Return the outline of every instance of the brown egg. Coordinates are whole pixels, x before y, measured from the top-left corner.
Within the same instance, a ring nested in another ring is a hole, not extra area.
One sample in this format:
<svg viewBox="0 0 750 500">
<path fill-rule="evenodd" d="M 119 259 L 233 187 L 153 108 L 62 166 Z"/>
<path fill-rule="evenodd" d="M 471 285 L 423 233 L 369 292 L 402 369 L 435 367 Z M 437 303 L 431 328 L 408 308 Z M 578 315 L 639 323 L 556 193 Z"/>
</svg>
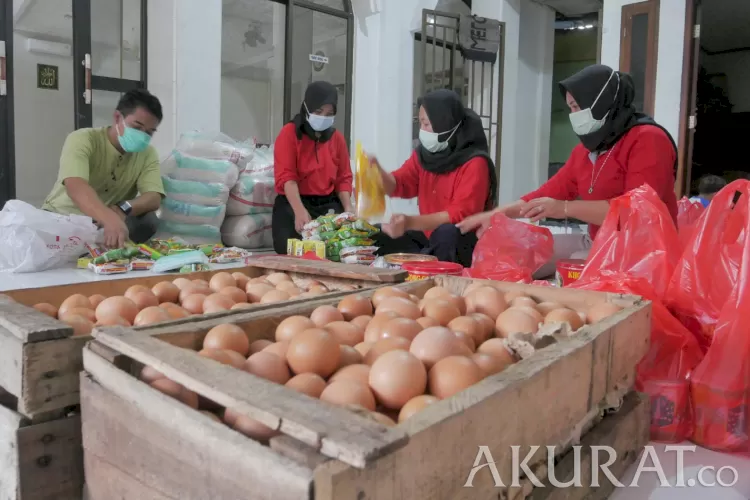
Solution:
<svg viewBox="0 0 750 500">
<path fill-rule="evenodd" d="M 424 329 L 437 326 L 441 326 L 439 322 L 435 319 L 430 317 L 421 317 L 416 320 L 420 325 Z"/>
<path fill-rule="evenodd" d="M 174 399 L 178 400 L 194 409 L 198 410 L 198 398 L 197 394 L 187 389 L 183 386 L 166 378 L 162 378 L 154 381 L 150 384 L 151 387 Z"/>
<path fill-rule="evenodd" d="M 229 296 L 218 293 L 214 293 L 206 297 L 203 304 L 203 310 L 204 314 L 226 311 L 230 310 L 235 303 Z"/>
<path fill-rule="evenodd" d="M 288 341 L 280 341 L 272 344 L 264 348 L 261 352 L 269 352 L 274 354 L 281 358 L 286 360 L 287 358 L 286 356 L 288 351 L 290 342 Z"/>
<path fill-rule="evenodd" d="M 288 317 L 281 321 L 277 327 L 275 333 L 275 341 L 289 341 L 298 333 L 308 329 L 315 328 L 315 325 L 310 318 L 303 316 L 297 315 Z"/>
<path fill-rule="evenodd" d="M 250 343 L 249 350 L 249 354 L 253 354 L 259 352 L 263 350 L 274 343 L 270 341 L 265 339 L 260 339 L 254 341 Z"/>
<path fill-rule="evenodd" d="M 484 340 L 477 343 L 479 346 L 483 341 L 495 336 L 495 322 L 488 316 L 484 314 L 480 313 L 474 313 L 467 316 L 476 320 L 480 328 L 481 334 Z"/>
<path fill-rule="evenodd" d="M 531 308 L 536 309 L 537 303 L 533 298 L 526 296 L 519 296 L 507 302 L 510 307 L 527 307 Z"/>
<path fill-rule="evenodd" d="M 369 342 L 373 343 L 380 339 L 380 336 L 383 326 L 393 318 L 400 317 L 394 312 L 390 311 L 390 312 L 376 314 L 368 324 L 364 334 L 365 342 Z"/>
<path fill-rule="evenodd" d="M 323 391 L 326 387 L 326 383 L 324 379 L 318 375 L 313 373 L 302 373 L 291 378 L 285 385 L 290 388 L 296 391 L 307 395 L 313 398 L 319 398 Z"/>
<path fill-rule="evenodd" d="M 575 331 L 582 327 L 584 323 L 577 312 L 567 308 L 553 310 L 544 317 L 544 324 L 562 323 L 566 323 L 570 326 L 571 330 Z"/>
<path fill-rule="evenodd" d="M 459 316 L 450 322 L 446 327 L 455 332 L 460 332 L 465 334 L 472 338 L 475 346 L 480 344 L 486 340 L 484 329 L 474 317 L 468 316 Z"/>
<path fill-rule="evenodd" d="M 423 316 L 434 318 L 442 326 L 447 326 L 452 321 L 461 315 L 460 310 L 450 301 L 438 299 L 426 300 L 422 311 Z"/>
<path fill-rule="evenodd" d="M 427 290 L 424 295 L 422 300 L 442 299 L 444 300 L 452 295 L 448 289 L 438 286 L 436 286 Z"/>
<path fill-rule="evenodd" d="M 237 287 L 226 287 L 217 292 L 221 295 L 224 295 L 228 297 L 232 300 L 234 304 L 241 303 L 246 303 L 248 299 L 245 291 Z"/>
<path fill-rule="evenodd" d="M 113 317 L 106 317 L 101 320 L 96 322 L 95 326 L 123 326 L 127 327 L 132 326 L 128 321 L 120 317 L 115 316 Z"/>
<path fill-rule="evenodd" d="M 378 412 L 371 412 L 370 417 L 377 422 L 383 425 L 391 427 L 396 425 L 396 422 L 390 417 L 382 413 Z"/>
<path fill-rule="evenodd" d="M 161 308 L 166 311 L 168 316 L 173 320 L 187 317 L 191 315 L 188 311 L 181 307 L 173 303 L 169 302 L 165 302 L 160 305 Z"/>
<path fill-rule="evenodd" d="M 192 314 L 203 314 L 203 308 L 204 302 L 207 296 L 202 294 L 194 294 L 188 296 L 184 298 L 181 302 L 182 307 L 187 311 Z"/>
<path fill-rule="evenodd" d="M 149 366 L 144 366 L 141 371 L 139 378 L 143 381 L 149 384 L 154 381 L 159 379 L 166 378 L 163 374 L 153 368 Z"/>
<path fill-rule="evenodd" d="M 365 384 L 349 379 L 342 379 L 329 383 L 320 396 L 320 400 L 336 405 L 343 406 L 352 404 L 359 405 L 371 411 L 375 411 L 376 403 L 375 398 L 370 388 Z"/>
<path fill-rule="evenodd" d="M 461 295 L 465 298 L 467 297 L 476 290 L 485 287 L 490 286 L 492 285 L 486 282 L 478 281 L 480 282 L 474 282 L 469 285 L 466 287 Z"/>
<path fill-rule="evenodd" d="M 510 308 L 499 315 L 496 322 L 496 335 L 502 338 L 506 338 L 513 333 L 535 333 L 538 331 L 539 323 L 532 315 L 522 310 L 515 308 Z"/>
<path fill-rule="evenodd" d="M 60 306 L 58 312 L 58 316 L 66 311 L 70 309 L 77 308 L 93 308 L 89 299 L 85 296 L 81 294 L 74 294 L 65 299 Z"/>
<path fill-rule="evenodd" d="M 249 302 L 256 303 L 260 302 L 263 296 L 268 293 L 275 290 L 274 287 L 267 284 L 257 284 L 249 283 L 246 288 L 247 297 Z"/>
<path fill-rule="evenodd" d="M 281 282 L 286 281 L 292 281 L 290 277 L 286 273 L 280 272 L 274 272 L 264 277 L 271 285 L 278 286 Z"/>
<path fill-rule="evenodd" d="M 344 321 L 344 316 L 337 308 L 330 305 L 325 305 L 317 308 L 311 313 L 310 318 L 315 325 L 321 328 L 331 323 L 335 322 Z"/>
<path fill-rule="evenodd" d="M 454 296 L 456 295 L 452 295 L 442 300 L 446 300 L 452 303 L 459 311 L 460 315 L 466 315 L 467 309 L 466 300 L 462 297 Z"/>
<path fill-rule="evenodd" d="M 440 400 L 434 396 L 428 395 L 419 395 L 408 401 L 401 409 L 398 415 L 398 422 L 400 423 L 405 421 L 432 404 L 439 402 Z"/>
<path fill-rule="evenodd" d="M 362 342 L 354 346 L 355 350 L 356 350 L 364 357 L 370 349 L 374 344 L 374 342 Z"/>
<path fill-rule="evenodd" d="M 396 350 L 382 354 L 371 366 L 369 377 L 369 384 L 379 402 L 387 408 L 398 410 L 411 399 L 425 392 L 427 381 L 427 372 L 422 362 L 412 354 L 406 351 Z"/>
<path fill-rule="evenodd" d="M 53 318 L 57 318 L 58 309 L 54 306 L 48 303 L 38 303 L 33 306 L 34 309 Z"/>
<path fill-rule="evenodd" d="M 373 305 L 376 309 L 380 306 L 381 302 L 387 298 L 396 297 L 409 298 L 409 294 L 402 290 L 394 287 L 387 286 L 379 288 L 374 292 L 371 300 Z"/>
<path fill-rule="evenodd" d="M 513 301 L 518 298 L 529 298 L 529 297 L 525 292 L 519 291 L 510 291 L 505 293 L 504 292 L 504 297 L 505 301 L 509 304 Z"/>
<path fill-rule="evenodd" d="M 410 340 L 400 337 L 390 337 L 388 338 L 384 338 L 379 340 L 373 344 L 364 356 L 364 360 L 365 364 L 371 365 L 381 356 L 387 352 L 395 350 L 409 351 L 410 345 Z"/>
<path fill-rule="evenodd" d="M 566 307 L 561 304 L 556 302 L 542 302 L 538 304 L 537 303 L 536 308 L 540 313 L 543 317 L 553 310 L 562 308 Z"/>
<path fill-rule="evenodd" d="M 476 344 L 472 336 L 463 332 L 455 331 L 454 333 L 469 349 L 473 353 L 476 349 Z"/>
<path fill-rule="evenodd" d="M 623 308 L 615 304 L 607 302 L 593 305 L 586 313 L 586 319 L 589 324 L 594 324 L 622 310 Z"/>
<path fill-rule="evenodd" d="M 158 299 L 159 303 L 176 303 L 179 299 L 180 289 L 174 284 L 166 281 L 155 284 L 151 290 L 155 297 Z"/>
<path fill-rule="evenodd" d="M 248 282 L 248 284 L 264 284 L 271 285 L 271 283 L 267 281 L 265 274 L 264 276 L 254 277 L 256 278 L 251 278 Z"/>
<path fill-rule="evenodd" d="M 96 322 L 95 311 L 89 308 L 70 308 L 65 311 L 59 315 L 59 320 L 65 321 L 68 317 L 73 316 L 78 316 L 87 319 L 92 322 Z"/>
<path fill-rule="evenodd" d="M 350 323 L 358 327 L 364 332 L 369 323 L 372 319 L 373 316 L 365 315 L 363 316 L 359 316 L 351 320 L 350 319 Z"/>
<path fill-rule="evenodd" d="M 199 356 L 205 357 L 226 365 L 232 366 L 233 360 L 232 356 L 228 355 L 229 351 L 224 349 L 209 348 L 205 348 L 198 352 Z"/>
<path fill-rule="evenodd" d="M 542 323 L 544 320 L 544 316 L 535 308 L 527 306 L 512 306 L 511 308 L 520 310 L 528 314 L 534 318 L 538 323 Z"/>
<path fill-rule="evenodd" d="M 226 272 L 220 272 L 213 275 L 209 281 L 208 285 L 211 290 L 216 293 L 227 287 L 236 287 L 237 285 L 236 281 L 232 275 Z"/>
<path fill-rule="evenodd" d="M 287 364 L 285 360 L 274 354 L 265 351 L 261 351 L 250 356 L 245 363 L 244 368 L 247 372 L 279 384 L 285 384 L 291 377 Z"/>
<path fill-rule="evenodd" d="M 443 358 L 456 355 L 470 356 L 471 352 L 468 348 L 450 329 L 443 327 L 430 327 L 419 333 L 412 342 L 409 351 L 422 361 L 428 370 L 436 363 Z"/>
<path fill-rule="evenodd" d="M 245 302 L 241 302 L 241 303 L 234 304 L 230 309 L 230 310 L 249 309 L 253 308 L 254 304 L 249 303 Z"/>
<path fill-rule="evenodd" d="M 123 295 L 126 298 L 133 300 L 133 297 L 142 293 L 149 293 L 153 294 L 150 288 L 143 285 L 133 285 L 127 289 Z"/>
<path fill-rule="evenodd" d="M 244 290 L 248 283 L 250 279 L 248 276 L 240 272 L 235 272 L 230 275 L 235 279 L 236 287 L 241 289 Z"/>
<path fill-rule="evenodd" d="M 227 323 L 218 325 L 209 330 L 203 340 L 203 348 L 223 349 L 235 351 L 244 356 L 248 355 L 250 342 L 246 334 L 242 328 L 234 324 Z"/>
<path fill-rule="evenodd" d="M 441 399 L 445 399 L 454 395 L 479 382 L 485 378 L 485 374 L 482 370 L 470 357 L 460 356 L 449 356 L 438 361 L 430 370 L 428 380 L 429 392 L 433 395 Z"/>
<path fill-rule="evenodd" d="M 492 338 L 483 343 L 477 350 L 478 353 L 491 355 L 500 359 L 505 362 L 506 366 L 515 363 L 516 361 L 513 355 L 504 343 L 503 339 L 497 338 Z"/>
<path fill-rule="evenodd" d="M 293 290 L 300 292 L 300 290 L 296 284 L 292 281 L 281 281 L 275 288 L 278 290 L 286 291 L 290 293 L 292 289 Z"/>
<path fill-rule="evenodd" d="M 182 290 L 192 285 L 192 281 L 189 280 L 185 278 L 177 278 L 171 282 L 179 289 Z"/>
<path fill-rule="evenodd" d="M 273 290 L 263 295 L 259 303 L 264 304 L 282 302 L 290 299 L 292 297 L 289 293 L 279 290 Z"/>
<path fill-rule="evenodd" d="M 477 352 L 471 358 L 488 377 L 502 371 L 511 364 L 508 360 L 503 358 L 503 357 L 487 353 Z"/>
<path fill-rule="evenodd" d="M 337 307 L 339 311 L 343 314 L 345 320 L 350 321 L 357 317 L 364 316 L 371 316 L 374 310 L 373 305 L 369 298 L 358 295 L 350 295 L 340 301 Z"/>
<path fill-rule="evenodd" d="M 485 314 L 494 320 L 504 311 L 507 309 L 507 303 L 503 297 L 502 293 L 491 287 L 487 286 L 472 291 L 466 298 L 467 313 L 480 313 Z"/>
<path fill-rule="evenodd" d="M 356 326 L 346 321 L 335 321 L 328 324 L 323 328 L 333 335 L 339 344 L 353 347 L 364 340 L 364 332 Z"/>
<path fill-rule="evenodd" d="M 317 296 L 325 294 L 329 292 L 328 288 L 324 286 L 320 285 L 316 286 L 312 286 L 308 289 L 307 293 L 311 296 Z"/>
<path fill-rule="evenodd" d="M 370 366 L 365 364 L 359 363 L 361 364 L 353 364 L 342 367 L 331 376 L 330 382 L 343 379 L 349 379 L 357 381 L 366 385 L 369 385 Z"/>
<path fill-rule="evenodd" d="M 409 318 L 415 320 L 422 316 L 422 314 L 418 306 L 411 301 L 408 297 L 401 297 L 397 296 L 384 299 L 377 308 L 377 314 L 382 314 L 388 312 L 392 312 L 401 317 Z"/>
<path fill-rule="evenodd" d="M 223 350 L 229 358 L 231 366 L 237 369 L 244 369 L 245 364 L 246 362 L 246 358 L 238 352 L 231 350 Z"/>
<path fill-rule="evenodd" d="M 225 412 L 224 421 L 234 429 L 244 435 L 262 443 L 267 443 L 273 437 L 277 436 L 279 432 L 253 419 L 241 415 L 228 408 Z"/>
<path fill-rule="evenodd" d="M 286 356 L 289 365 L 296 374 L 308 372 L 317 374 L 324 378 L 328 377 L 338 368 L 340 359 L 340 351 L 339 346 L 334 337 L 325 330 L 314 328 L 299 333 L 290 341 Z"/>
<path fill-rule="evenodd" d="M 194 284 L 204 288 L 208 288 L 210 291 L 209 283 L 207 280 L 203 279 L 193 279 L 192 281 Z"/>
<path fill-rule="evenodd" d="M 92 307 L 94 309 L 104 300 L 108 297 L 101 294 L 94 294 L 89 297 L 89 300 Z"/>
<path fill-rule="evenodd" d="M 107 317 L 118 316 L 123 318 L 127 321 L 132 324 L 139 311 L 135 303 L 129 299 L 121 296 L 116 296 L 114 297 L 110 297 L 101 302 L 96 309 L 96 319 L 100 321 Z"/>
<path fill-rule="evenodd" d="M 350 365 L 358 364 L 363 362 L 363 356 L 353 347 L 346 345 L 340 345 L 340 360 L 339 367 L 344 367 Z"/>
<path fill-rule="evenodd" d="M 83 317 L 74 315 L 70 315 L 65 317 L 64 323 L 72 327 L 74 332 L 73 336 L 81 336 L 90 335 L 95 325 L 89 320 Z"/>
<path fill-rule="evenodd" d="M 180 291 L 179 300 L 182 305 L 188 296 L 197 294 L 207 296 L 213 293 L 208 287 L 201 287 L 191 283 L 190 285 Z"/>
<path fill-rule="evenodd" d="M 385 324 L 380 331 L 380 338 L 401 337 L 411 341 L 424 329 L 416 320 L 405 318 L 394 318 L 385 323 Z"/>
<path fill-rule="evenodd" d="M 167 321 L 171 319 L 167 311 L 157 306 L 150 306 L 140 311 L 133 321 L 133 326 L 141 326 L 159 323 Z"/>
<path fill-rule="evenodd" d="M 139 311 L 149 307 L 156 307 L 159 305 L 159 301 L 155 295 L 150 291 L 131 294 L 131 297 L 129 297 L 135 304 Z"/>
</svg>

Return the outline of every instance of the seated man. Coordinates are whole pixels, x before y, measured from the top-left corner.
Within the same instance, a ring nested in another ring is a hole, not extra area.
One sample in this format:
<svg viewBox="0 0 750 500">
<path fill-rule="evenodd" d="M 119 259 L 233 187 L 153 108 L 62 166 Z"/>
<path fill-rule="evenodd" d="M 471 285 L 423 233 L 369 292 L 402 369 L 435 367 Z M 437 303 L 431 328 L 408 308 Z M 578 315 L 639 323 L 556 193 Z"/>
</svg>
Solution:
<svg viewBox="0 0 750 500">
<path fill-rule="evenodd" d="M 107 247 L 120 248 L 128 240 L 138 243 L 146 242 L 156 231 L 158 220 L 154 212 L 159 209 L 164 192 L 158 155 L 150 141 L 162 119 L 162 109 L 159 100 L 145 89 L 135 89 L 122 96 L 113 115 L 113 124 L 107 127 L 79 129 L 68 135 L 62 150 L 58 180 L 41 208 L 60 214 L 86 214 L 104 229 L 104 242 Z"/>
<path fill-rule="evenodd" d="M 698 202 L 702 204 L 704 208 L 707 208 L 714 196 L 728 184 L 724 178 L 714 175 L 706 175 L 700 179 L 698 187 L 698 196 L 690 198 L 690 201 Z"/>
</svg>

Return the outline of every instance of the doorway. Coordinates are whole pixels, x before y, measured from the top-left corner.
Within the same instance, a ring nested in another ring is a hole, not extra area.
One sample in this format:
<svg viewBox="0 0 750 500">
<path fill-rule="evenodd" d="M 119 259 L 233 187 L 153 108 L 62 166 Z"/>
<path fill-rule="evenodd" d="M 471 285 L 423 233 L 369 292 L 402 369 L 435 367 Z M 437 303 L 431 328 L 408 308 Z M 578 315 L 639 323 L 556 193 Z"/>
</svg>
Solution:
<svg viewBox="0 0 750 500">
<path fill-rule="evenodd" d="M 0 98 L 0 119 L 4 125 L 0 140 L 0 154 L 0 203 L 16 198 L 40 207 L 56 180 L 60 153 L 67 135 L 78 128 L 109 125 L 117 102 L 123 93 L 146 85 L 146 0 L 4 0 L 0 22 L 0 38 L 5 44 L 6 95 Z"/>
</svg>

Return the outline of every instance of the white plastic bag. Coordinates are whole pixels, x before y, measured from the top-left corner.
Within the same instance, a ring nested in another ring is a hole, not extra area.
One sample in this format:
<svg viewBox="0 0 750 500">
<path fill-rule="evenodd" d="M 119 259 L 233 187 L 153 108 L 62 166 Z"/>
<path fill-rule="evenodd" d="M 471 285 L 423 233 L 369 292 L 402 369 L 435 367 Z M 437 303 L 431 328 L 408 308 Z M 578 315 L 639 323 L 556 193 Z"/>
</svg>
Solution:
<svg viewBox="0 0 750 500">
<path fill-rule="evenodd" d="M 240 174 L 238 181 L 230 192 L 229 199 L 227 203 L 227 215 L 234 216 L 253 214 L 268 213 L 272 212 L 274 203 L 276 196 L 273 177 L 255 174 L 246 171 Z"/>
<path fill-rule="evenodd" d="M 271 225 L 272 219 L 272 214 L 254 214 L 256 215 L 233 216 L 227 216 L 221 228 L 222 241 L 225 245 L 237 247 L 245 249 L 260 249 L 271 248 L 273 244 Z"/>
<path fill-rule="evenodd" d="M 98 229 L 90 217 L 75 215 L 61 215 L 38 209 L 27 203 L 17 200 L 9 200 L 0 213 L 0 271 L 17 273 L 42 271 L 71 264 L 87 251 L 85 244 L 96 244 L 98 237 Z"/>
</svg>

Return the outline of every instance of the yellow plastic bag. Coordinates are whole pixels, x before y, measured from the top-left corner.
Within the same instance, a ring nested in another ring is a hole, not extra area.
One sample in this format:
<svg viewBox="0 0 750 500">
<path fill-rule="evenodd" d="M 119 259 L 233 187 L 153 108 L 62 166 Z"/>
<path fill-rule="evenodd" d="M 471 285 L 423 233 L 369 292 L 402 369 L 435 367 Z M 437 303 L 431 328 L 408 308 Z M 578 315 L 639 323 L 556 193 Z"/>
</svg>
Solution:
<svg viewBox="0 0 750 500">
<path fill-rule="evenodd" d="M 362 148 L 361 143 L 357 142 L 356 149 L 356 169 L 355 192 L 355 199 L 357 214 L 360 218 L 370 221 L 377 221 L 383 218 L 385 211 L 385 192 L 379 170 L 377 166 L 372 164 L 369 158 Z"/>
</svg>

